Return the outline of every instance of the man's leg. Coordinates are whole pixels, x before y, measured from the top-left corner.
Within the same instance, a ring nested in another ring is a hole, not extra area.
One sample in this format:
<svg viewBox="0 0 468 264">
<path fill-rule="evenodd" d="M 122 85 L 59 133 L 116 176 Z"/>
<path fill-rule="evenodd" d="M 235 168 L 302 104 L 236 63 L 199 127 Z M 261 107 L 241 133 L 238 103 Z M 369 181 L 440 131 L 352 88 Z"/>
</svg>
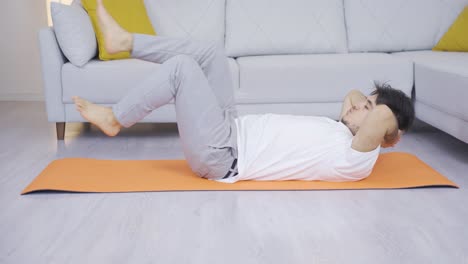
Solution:
<svg viewBox="0 0 468 264">
<path fill-rule="evenodd" d="M 105 49 L 110 53 L 116 53 L 122 51 L 130 51 L 132 57 L 157 63 L 162 63 L 176 55 L 187 55 L 193 58 L 200 66 L 209 81 L 210 86 L 213 90 L 222 109 L 229 109 L 235 117 L 238 114 L 235 108 L 233 83 L 225 53 L 224 47 L 221 43 L 200 41 L 187 38 L 177 38 L 165 36 L 158 36 L 139 34 L 132 34 L 122 28 L 112 17 L 107 11 L 102 3 L 102 0 L 98 0 L 97 10 L 98 20 L 99 24 L 104 36 Z"/>
<path fill-rule="evenodd" d="M 237 112 L 235 108 L 234 94 L 234 90 L 232 78 L 225 53 L 224 47 L 221 43 L 213 42 L 204 42 L 195 40 L 188 38 L 178 38 L 163 36 L 156 36 L 140 34 L 133 34 L 133 42 L 131 56 L 135 58 L 157 63 L 161 63 L 177 55 L 183 54 L 191 57 L 199 64 L 205 75 L 222 109 L 228 109 L 237 117 Z"/>
<path fill-rule="evenodd" d="M 78 97 L 74 98 L 76 104 L 83 117 L 102 128 L 111 125 L 109 122 L 114 122 L 124 127 L 130 127 L 157 108 L 168 103 L 174 98 L 179 132 L 185 157 L 193 171 L 202 177 L 214 179 L 222 178 L 228 171 L 237 156 L 237 146 L 235 142 L 236 130 L 234 118 L 227 109 L 221 109 L 216 97 L 199 65 L 192 57 L 185 55 L 177 55 L 166 61 L 154 72 L 127 93 L 113 108 L 119 110 L 114 112 L 109 108 L 97 105 Z"/>
<path fill-rule="evenodd" d="M 175 103 L 178 127 L 184 153 L 187 160 L 193 171 L 202 177 L 211 178 L 219 178 L 224 176 L 235 158 L 230 140 L 236 128 L 233 124 L 233 118 L 229 113 L 221 108 L 203 72 L 196 61 L 185 55 L 177 55 L 166 61 L 150 76 L 129 92 L 114 106 L 119 110 L 115 115 L 119 123 L 126 128 L 131 126 L 159 107 L 168 103 L 174 97 Z"/>
<path fill-rule="evenodd" d="M 109 108 L 97 105 L 78 97 L 73 98 L 82 116 L 102 129 L 109 126 L 114 122 L 124 127 L 130 127 L 157 108 L 168 103 L 174 98 L 179 132 L 185 157 L 193 171 L 202 177 L 214 179 L 222 178 L 228 171 L 237 156 L 237 146 L 235 142 L 236 130 L 234 118 L 227 109 L 221 109 L 216 97 L 199 65 L 192 57 L 185 55 L 177 55 L 166 61 L 154 72 L 127 93 L 118 103 L 112 107 L 119 110 L 114 112 Z"/>
<path fill-rule="evenodd" d="M 174 97 L 180 136 L 183 144 L 184 153 L 192 169 L 200 176 L 210 178 L 218 178 L 224 176 L 237 156 L 236 129 L 234 119 L 237 114 L 233 100 L 233 96 L 225 100 L 226 104 L 220 104 L 218 98 L 227 98 L 220 93 L 215 93 L 199 65 L 204 65 L 209 76 L 214 76 L 219 78 L 210 78 L 212 83 L 223 83 L 223 75 L 229 76 L 224 52 L 211 52 L 219 50 L 219 46 L 215 49 L 192 45 L 191 41 L 182 46 L 188 47 L 206 49 L 205 55 L 201 56 L 182 55 L 170 53 L 160 53 L 156 50 L 145 52 L 145 45 L 171 44 L 176 45 L 177 39 L 166 38 L 166 41 L 157 42 L 157 39 L 141 36 L 142 45 L 133 46 L 133 36 L 120 28 L 110 17 L 106 19 L 115 24 L 107 29 L 107 38 L 112 37 L 111 46 L 115 44 L 115 51 L 131 50 L 143 59 L 151 57 L 153 61 L 159 60 L 164 62 L 154 75 L 150 76 L 135 88 L 130 90 L 120 101 L 111 108 L 99 106 L 77 97 L 74 100 L 80 113 L 88 120 L 97 125 L 108 135 L 116 135 L 120 129 L 120 125 L 129 127 L 143 118 L 153 110 L 167 103 Z M 221 62 L 225 62 L 224 70 L 216 72 Z M 119 39 L 113 32 L 125 37 Z M 232 89 L 223 95 L 233 93 Z M 107 14 L 102 7 L 101 13 Z M 229 81 L 231 88 L 233 82 Z M 109 127 L 114 128 L 113 132 Z M 196 62 L 194 58 L 199 58 Z"/>
</svg>

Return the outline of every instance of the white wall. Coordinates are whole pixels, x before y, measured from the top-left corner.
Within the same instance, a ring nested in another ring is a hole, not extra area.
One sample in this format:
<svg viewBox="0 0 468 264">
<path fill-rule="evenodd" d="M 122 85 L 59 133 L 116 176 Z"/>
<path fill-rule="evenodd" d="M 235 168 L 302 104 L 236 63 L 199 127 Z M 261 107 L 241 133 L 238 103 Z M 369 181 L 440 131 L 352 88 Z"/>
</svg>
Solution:
<svg viewBox="0 0 468 264">
<path fill-rule="evenodd" d="M 73 1 L 74 0 L 44 0 L 46 1 L 47 11 L 48 21 L 48 25 L 52 25 L 52 21 L 50 13 L 50 2 L 58 2 L 64 4 L 70 5 Z"/>
<path fill-rule="evenodd" d="M 7 0 L 2 2 L 2 8 L 0 8 L 0 32 L 1 36 L 0 45 L 0 101 L 11 100 L 43 100 L 43 86 L 41 74 L 38 42 L 37 35 L 39 28 L 47 26 L 47 16 L 45 0 Z"/>
</svg>

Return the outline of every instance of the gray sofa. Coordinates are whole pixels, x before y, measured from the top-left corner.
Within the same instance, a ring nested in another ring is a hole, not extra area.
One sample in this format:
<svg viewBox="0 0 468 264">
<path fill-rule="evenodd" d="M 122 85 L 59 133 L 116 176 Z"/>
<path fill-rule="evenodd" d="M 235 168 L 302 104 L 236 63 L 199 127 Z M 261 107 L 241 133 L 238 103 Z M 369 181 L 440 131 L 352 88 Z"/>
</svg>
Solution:
<svg viewBox="0 0 468 264">
<path fill-rule="evenodd" d="M 224 43 L 235 87 L 234 91 L 239 115 L 264 112 L 307 115 L 322 115 L 337 119 L 342 101 L 348 90 L 358 89 L 367 94 L 372 90 L 374 80 L 385 81 L 415 98 L 416 117 L 468 143 L 468 107 L 465 102 L 468 97 L 468 53 L 452 52 L 436 52 L 431 50 L 467 4 L 468 0 L 441 1 L 437 0 L 418 1 L 356 0 L 271 1 L 267 4 L 260 0 L 196 0 L 171 1 L 167 0 L 145 0 L 147 11 L 156 32 L 161 35 L 192 38 L 205 41 L 219 41 Z M 158 68 L 159 64 L 133 59 L 106 61 L 93 60 L 80 68 L 68 63 L 58 45 L 52 28 L 45 28 L 38 32 L 48 120 L 57 124 L 57 138 L 63 140 L 66 122 L 85 122 L 73 105 L 71 96 L 78 95 L 98 104 L 109 106 L 115 103 L 143 78 Z M 177 122 L 173 102 L 154 111 L 139 122 Z"/>
</svg>

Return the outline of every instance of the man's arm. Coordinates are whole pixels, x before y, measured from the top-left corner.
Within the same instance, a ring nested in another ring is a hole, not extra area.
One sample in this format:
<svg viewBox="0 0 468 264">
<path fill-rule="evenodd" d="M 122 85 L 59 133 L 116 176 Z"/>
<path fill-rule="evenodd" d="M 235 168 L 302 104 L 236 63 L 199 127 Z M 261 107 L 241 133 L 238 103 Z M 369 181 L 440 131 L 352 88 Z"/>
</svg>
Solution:
<svg viewBox="0 0 468 264">
<path fill-rule="evenodd" d="M 385 141 L 385 137 L 390 138 L 394 137 L 396 131 L 398 135 L 398 126 L 396 118 L 389 107 L 382 104 L 383 105 L 378 105 L 368 114 L 363 123 L 357 132 L 353 139 L 351 147 L 355 150 L 362 152 L 368 152 L 373 150 Z"/>
<path fill-rule="evenodd" d="M 361 101 L 366 100 L 366 96 L 363 94 L 358 90 L 351 90 L 346 96 L 343 103 L 341 112 L 339 120 L 343 119 L 342 118 L 350 108 L 351 108 L 357 103 Z"/>
</svg>

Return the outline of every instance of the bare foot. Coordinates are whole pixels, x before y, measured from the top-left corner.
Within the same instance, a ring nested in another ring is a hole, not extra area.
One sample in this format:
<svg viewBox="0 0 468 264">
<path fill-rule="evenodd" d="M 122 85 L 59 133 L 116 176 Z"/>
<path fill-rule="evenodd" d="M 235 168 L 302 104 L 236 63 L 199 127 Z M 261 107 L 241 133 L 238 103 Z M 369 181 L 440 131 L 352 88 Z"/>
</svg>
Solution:
<svg viewBox="0 0 468 264">
<path fill-rule="evenodd" d="M 114 136 L 118 134 L 121 128 L 120 124 L 115 117 L 112 111 L 112 108 L 97 105 L 77 96 L 72 97 L 77 109 L 84 118 L 99 127 L 106 135 L 110 136 Z"/>
<path fill-rule="evenodd" d="M 125 51 L 131 51 L 133 43 L 133 38 L 132 34 L 122 28 L 107 11 L 104 6 L 102 0 L 97 0 L 97 4 L 96 11 L 99 25 L 104 37 L 104 47 L 108 54 L 113 54 Z"/>
</svg>

